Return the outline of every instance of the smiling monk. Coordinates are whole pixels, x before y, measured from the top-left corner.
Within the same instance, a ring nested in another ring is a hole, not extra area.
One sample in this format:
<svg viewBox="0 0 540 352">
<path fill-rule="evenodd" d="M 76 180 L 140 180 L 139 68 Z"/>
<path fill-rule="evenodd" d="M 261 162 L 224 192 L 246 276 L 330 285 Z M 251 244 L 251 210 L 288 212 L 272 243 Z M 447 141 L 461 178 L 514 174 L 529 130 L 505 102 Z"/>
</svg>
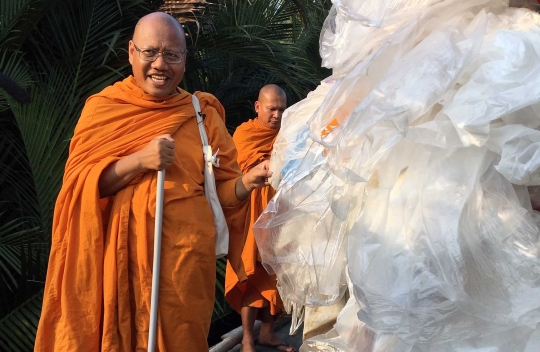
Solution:
<svg viewBox="0 0 540 352">
<path fill-rule="evenodd" d="M 129 58 L 134 75 L 88 98 L 72 138 L 62 187 L 55 206 L 51 251 L 40 320 L 35 347 L 35 351 L 147 351 L 148 340 L 157 169 L 166 169 L 158 316 L 157 351 L 208 351 L 207 341 L 214 299 L 215 275 L 215 231 L 212 212 L 204 194 L 204 162 L 201 141 L 191 95 L 177 87 L 185 71 L 186 45 L 184 31 L 175 19 L 163 13 L 153 13 L 142 18 L 138 23 L 129 46 Z M 249 210 L 249 194 L 253 189 L 267 185 L 264 180 L 271 174 L 265 165 L 243 175 L 238 166 L 235 146 L 224 125 L 224 108 L 211 94 L 195 93 L 200 101 L 209 142 L 220 158 L 219 167 L 214 168 L 218 196 L 226 217 L 230 234 L 229 260 L 242 279 L 245 275 L 240 256 L 245 238 L 246 214 Z"/>
<path fill-rule="evenodd" d="M 275 193 L 271 185 L 257 190 L 251 193 L 251 210 L 248 215 L 249 225 L 249 230 L 242 256 L 247 280 L 242 279 L 243 273 L 237 273 L 232 262 L 228 262 L 226 274 L 226 298 L 233 308 L 241 314 L 243 329 L 242 352 L 249 352 L 254 351 L 254 336 L 253 329 L 255 320 L 259 318 L 262 322 L 260 334 L 257 342 L 261 345 L 284 351 L 295 351 L 292 347 L 287 345 L 274 334 L 274 320 L 282 310 L 283 306 L 276 287 L 276 276 L 268 274 L 262 266 L 252 227 Z M 243 173 L 247 174 L 260 164 L 269 160 L 272 152 L 273 145 L 280 129 L 282 115 L 286 107 L 286 94 L 278 85 L 271 84 L 265 86 L 260 90 L 258 99 L 255 103 L 255 107 L 258 117 L 241 124 L 236 130 L 233 138 L 238 150 L 238 161 Z"/>
</svg>

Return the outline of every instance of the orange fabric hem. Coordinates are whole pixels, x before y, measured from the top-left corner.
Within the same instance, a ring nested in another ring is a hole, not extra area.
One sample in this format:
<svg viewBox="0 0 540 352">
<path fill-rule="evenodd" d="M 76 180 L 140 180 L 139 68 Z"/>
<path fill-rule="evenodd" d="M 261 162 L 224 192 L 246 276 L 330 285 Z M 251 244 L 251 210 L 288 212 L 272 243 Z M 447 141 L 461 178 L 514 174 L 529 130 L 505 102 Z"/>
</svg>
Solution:
<svg viewBox="0 0 540 352">
<path fill-rule="evenodd" d="M 240 282 L 238 280 L 235 285 L 226 287 L 226 301 L 239 313 L 243 306 L 248 306 L 258 308 L 263 308 L 269 306 L 271 315 L 280 315 L 284 308 L 276 286 L 277 281 L 275 275 L 269 275 L 264 268 L 261 263 L 257 263 L 254 274 L 248 276 L 248 280 Z M 227 275 L 230 275 L 228 270 L 232 270 L 227 266 Z"/>
</svg>

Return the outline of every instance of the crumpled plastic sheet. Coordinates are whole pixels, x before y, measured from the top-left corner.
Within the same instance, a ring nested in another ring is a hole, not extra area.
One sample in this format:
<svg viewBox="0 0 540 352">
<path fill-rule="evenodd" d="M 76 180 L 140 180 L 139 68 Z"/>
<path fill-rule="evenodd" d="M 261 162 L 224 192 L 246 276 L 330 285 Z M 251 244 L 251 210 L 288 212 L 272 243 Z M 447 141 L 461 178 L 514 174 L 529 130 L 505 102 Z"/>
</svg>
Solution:
<svg viewBox="0 0 540 352">
<path fill-rule="evenodd" d="M 325 334 L 309 338 L 305 342 L 299 352 L 320 351 L 326 351 L 345 352 L 349 351 L 349 346 L 354 346 L 354 351 L 361 352 L 368 352 L 372 351 L 375 336 L 374 332 L 367 328 L 365 323 L 361 321 L 356 317 L 361 308 L 353 295 L 353 284 L 347 276 L 347 281 L 349 293 L 349 298 L 345 306 L 339 314 L 334 328 Z"/>
<path fill-rule="evenodd" d="M 291 322 L 289 332 L 290 336 L 296 335 L 299 330 L 304 323 L 305 315 L 305 306 L 297 304 L 297 303 L 287 299 L 288 298 L 284 298 L 283 301 L 284 308 L 286 313 L 291 315 Z"/>
<path fill-rule="evenodd" d="M 525 352 L 540 351 L 540 215 L 532 209 L 540 204 L 540 35 L 540 16 L 530 10 L 509 8 L 507 2 L 496 0 L 335 0 L 321 34 L 321 54 L 324 65 L 334 73 L 304 100 L 286 110 L 271 160 L 272 184 L 278 191 L 255 225 L 256 238 L 264 267 L 279 278 L 281 294 L 287 299 L 306 306 L 330 305 L 343 296 L 349 273 L 351 298 L 330 333 L 306 341 L 301 351 L 428 352 Z"/>
</svg>

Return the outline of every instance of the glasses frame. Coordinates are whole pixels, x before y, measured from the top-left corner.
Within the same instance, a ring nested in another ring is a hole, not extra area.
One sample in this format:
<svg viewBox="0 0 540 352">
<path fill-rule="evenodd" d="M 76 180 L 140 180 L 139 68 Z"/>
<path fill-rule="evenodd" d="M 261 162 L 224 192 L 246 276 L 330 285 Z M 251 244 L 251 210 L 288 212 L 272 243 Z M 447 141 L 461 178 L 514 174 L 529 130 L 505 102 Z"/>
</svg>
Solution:
<svg viewBox="0 0 540 352">
<path fill-rule="evenodd" d="M 184 55 L 188 52 L 186 48 L 183 52 L 170 51 L 170 50 L 159 51 L 154 49 L 141 49 L 135 44 L 133 40 L 131 40 L 131 42 L 138 53 L 138 56 L 143 60 L 148 62 L 152 62 L 156 61 L 159 56 L 161 55 L 164 61 L 169 64 L 179 64 L 185 61 Z M 179 62 L 171 62 L 167 61 L 166 57 L 162 54 L 169 53 L 180 54 L 180 58 L 181 58 Z M 141 56 L 141 54 L 143 50 L 153 50 L 157 51 L 156 55 L 151 59 Z"/>
</svg>

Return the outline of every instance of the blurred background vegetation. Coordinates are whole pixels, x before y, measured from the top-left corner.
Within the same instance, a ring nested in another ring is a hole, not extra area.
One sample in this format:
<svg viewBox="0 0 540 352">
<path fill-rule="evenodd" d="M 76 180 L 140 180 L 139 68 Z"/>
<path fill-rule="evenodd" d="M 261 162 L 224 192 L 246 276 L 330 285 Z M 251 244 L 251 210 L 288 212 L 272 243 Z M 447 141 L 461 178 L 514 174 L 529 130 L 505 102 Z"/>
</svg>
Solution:
<svg viewBox="0 0 540 352">
<path fill-rule="evenodd" d="M 20 105 L 0 89 L 0 351 L 32 351 L 40 310 L 49 252 L 54 204 L 61 185 L 69 142 L 86 98 L 130 74 L 126 48 L 136 22 L 142 16 L 156 10 L 168 12 L 184 24 L 187 36 L 188 56 L 186 71 L 181 87 L 191 92 L 199 90 L 213 93 L 225 106 L 227 127 L 232 134 L 236 126 L 254 116 L 253 104 L 261 87 L 269 83 L 279 84 L 287 91 L 289 105 L 300 100 L 331 72 L 320 67 L 318 44 L 320 30 L 331 4 L 329 0 L 193 0 L 0 0 L 0 71 L 13 80 L 30 94 L 32 102 L 28 105 Z M 218 321 L 231 312 L 223 297 L 224 261 L 218 261 L 216 276 L 216 299 L 213 320 Z"/>
</svg>

